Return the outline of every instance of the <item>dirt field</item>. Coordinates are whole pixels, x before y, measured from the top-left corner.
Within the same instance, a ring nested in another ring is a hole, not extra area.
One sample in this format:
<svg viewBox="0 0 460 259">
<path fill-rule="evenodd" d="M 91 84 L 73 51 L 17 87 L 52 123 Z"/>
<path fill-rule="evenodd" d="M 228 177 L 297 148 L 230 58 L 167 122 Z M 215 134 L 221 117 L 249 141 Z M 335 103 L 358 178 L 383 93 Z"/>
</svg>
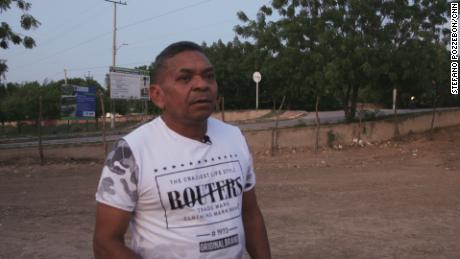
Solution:
<svg viewBox="0 0 460 259">
<path fill-rule="evenodd" d="M 274 158 L 261 154 L 256 155 L 255 159 L 258 177 L 257 193 L 267 224 L 274 258 L 460 258 L 460 127 L 437 131 L 433 141 L 427 141 L 424 135 L 412 136 L 398 142 L 385 142 L 366 147 L 347 147 L 342 150 L 324 149 L 316 155 L 309 151 L 285 151 Z M 44 151 L 49 162 L 44 167 L 39 166 L 36 150 L 0 150 L 0 258 L 92 258 L 91 242 L 94 220 L 94 194 L 103 159 L 102 148 L 97 146 L 79 146 L 81 147 L 49 148 Z"/>
</svg>

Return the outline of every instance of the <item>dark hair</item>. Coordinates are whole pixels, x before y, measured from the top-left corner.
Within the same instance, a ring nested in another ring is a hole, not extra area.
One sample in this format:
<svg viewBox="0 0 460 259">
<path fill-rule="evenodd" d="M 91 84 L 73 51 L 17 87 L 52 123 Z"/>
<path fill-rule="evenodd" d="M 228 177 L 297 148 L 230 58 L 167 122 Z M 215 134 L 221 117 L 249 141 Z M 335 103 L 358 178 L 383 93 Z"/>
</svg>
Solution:
<svg viewBox="0 0 460 259">
<path fill-rule="evenodd" d="M 151 77 L 150 79 L 152 83 L 158 83 L 160 71 L 164 69 L 166 65 L 166 61 L 171 58 L 180 53 L 186 51 L 197 51 L 201 53 L 205 54 L 203 48 L 197 44 L 193 42 L 187 41 L 181 41 L 169 45 L 156 57 L 151 73 Z"/>
</svg>

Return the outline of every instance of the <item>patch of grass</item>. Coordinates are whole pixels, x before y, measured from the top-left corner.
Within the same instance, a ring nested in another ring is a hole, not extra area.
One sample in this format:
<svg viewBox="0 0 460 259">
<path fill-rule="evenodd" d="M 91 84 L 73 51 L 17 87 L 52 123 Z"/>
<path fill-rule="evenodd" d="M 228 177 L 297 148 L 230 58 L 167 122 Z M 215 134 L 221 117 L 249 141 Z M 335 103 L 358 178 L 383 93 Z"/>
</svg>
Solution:
<svg viewBox="0 0 460 259">
<path fill-rule="evenodd" d="M 333 147 L 335 142 L 337 139 L 337 135 L 331 130 L 330 129 L 327 133 L 327 143 L 328 147 Z"/>
</svg>

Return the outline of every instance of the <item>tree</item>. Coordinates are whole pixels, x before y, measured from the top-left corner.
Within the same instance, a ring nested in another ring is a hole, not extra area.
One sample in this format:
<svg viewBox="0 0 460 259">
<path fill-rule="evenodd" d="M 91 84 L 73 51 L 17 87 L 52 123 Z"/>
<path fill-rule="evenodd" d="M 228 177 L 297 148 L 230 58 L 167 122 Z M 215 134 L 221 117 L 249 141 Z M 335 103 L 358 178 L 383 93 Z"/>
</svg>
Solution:
<svg viewBox="0 0 460 259">
<path fill-rule="evenodd" d="M 236 26 L 235 31 L 244 38 L 254 38 L 256 48 L 266 52 L 266 61 L 274 61 L 278 65 L 273 65 L 279 77 L 278 81 L 285 85 L 284 89 L 288 102 L 299 108 L 315 108 L 319 106 L 319 99 L 323 96 L 330 96 L 333 91 L 331 89 L 335 88 L 336 96 L 342 100 L 344 110 L 348 117 L 354 116 L 353 111 L 350 107 L 355 103 L 360 81 L 366 82 L 369 80 L 356 80 L 368 76 L 371 66 L 366 63 L 368 47 L 359 33 L 355 33 L 356 25 L 350 24 L 358 19 L 357 13 L 347 1 L 290 1 L 280 0 L 272 2 L 271 7 L 262 5 L 255 20 L 249 20 L 245 14 L 241 12 L 237 16 L 247 25 L 243 26 Z M 275 9 L 281 17 L 275 21 L 268 22 L 268 17 L 272 15 Z M 353 2 L 363 10 L 369 6 Z"/>
<path fill-rule="evenodd" d="M 438 64 L 432 62 L 438 60 L 436 52 L 446 52 L 441 42 L 445 41 L 443 26 L 446 22 L 448 5 L 446 0 L 433 1 L 423 0 L 379 1 L 331 0 L 273 0 L 270 6 L 262 6 L 254 20 L 250 20 L 243 12 L 238 13 L 238 17 L 245 24 L 235 27 L 236 33 L 242 37 L 251 39 L 263 58 L 263 67 L 277 67 L 277 71 L 282 73 L 283 80 L 288 99 L 293 98 L 300 102 L 302 98 L 311 102 L 320 96 L 333 92 L 336 98 L 340 100 L 348 121 L 354 119 L 359 97 L 372 97 L 379 102 L 385 102 L 395 86 L 405 95 L 426 90 L 418 87 L 423 83 L 432 81 L 426 77 L 439 77 L 434 69 Z M 273 12 L 278 12 L 279 18 L 269 22 Z M 268 64 L 271 59 L 276 65 Z M 314 98 L 304 98 L 310 95 Z M 364 90 L 364 95 L 359 93 Z"/>
<path fill-rule="evenodd" d="M 240 42 L 237 38 L 232 42 L 225 44 L 220 40 L 218 42 L 214 43 L 209 46 L 203 44 L 203 47 L 212 64 L 214 65 L 216 78 L 219 88 L 219 95 L 225 97 L 225 106 L 229 109 L 246 109 L 253 108 L 255 97 L 254 84 L 251 78 L 252 74 L 256 69 L 254 66 L 253 46 Z"/>
<path fill-rule="evenodd" d="M 3 49 L 8 49 L 10 43 L 17 45 L 22 43 L 25 48 L 32 48 L 36 46 L 35 40 L 32 37 L 21 34 L 12 30 L 9 24 L 5 22 L 1 22 L 0 27 L 0 47 Z M 10 9 L 12 4 L 15 4 L 17 8 L 24 12 L 23 13 L 20 18 L 20 27 L 25 30 L 36 29 L 41 23 L 28 13 L 28 12 L 31 7 L 31 3 L 24 0 L 0 0 L 0 14 L 5 12 Z M 4 75 L 8 68 L 5 60 L 0 60 L 0 77 Z"/>
<path fill-rule="evenodd" d="M 37 82 L 29 82 L 21 86 L 9 89 L 8 90 L 7 94 L 3 99 L 1 103 L 1 108 L 2 112 L 6 115 L 6 121 L 17 121 L 17 127 L 19 134 L 21 131 L 21 121 L 26 120 L 36 120 L 37 118 L 38 97 L 40 94 L 40 84 Z"/>
<path fill-rule="evenodd" d="M 61 107 L 61 86 L 65 84 L 64 80 L 52 81 L 42 85 L 37 82 L 29 82 L 22 84 L 8 83 L 6 87 L 0 86 L 0 121 L 16 121 L 18 126 L 19 133 L 21 129 L 21 121 L 28 120 L 38 120 L 38 115 L 37 111 L 38 103 L 38 97 L 42 95 L 43 103 L 43 119 L 59 119 L 61 115 L 60 111 Z M 85 79 L 81 78 L 68 78 L 68 84 L 82 86 L 93 86 L 99 91 L 105 91 L 98 82 L 90 78 Z M 96 102 L 96 116 L 100 116 L 102 110 L 98 102 Z"/>
<path fill-rule="evenodd" d="M 442 74 L 438 73 L 441 60 L 437 57 L 443 52 L 447 55 L 447 50 L 444 45 L 446 30 L 441 28 L 447 21 L 448 2 L 444 0 L 438 1 L 419 1 L 409 2 L 407 1 L 385 2 L 382 8 L 382 15 L 386 18 L 386 22 L 383 26 L 383 32 L 386 34 L 384 46 L 388 54 L 385 58 L 385 63 L 387 64 L 384 68 L 385 72 L 381 76 L 386 77 L 388 93 L 394 88 L 398 90 L 403 106 L 412 95 L 419 97 L 422 94 L 428 90 L 431 94 L 431 81 L 449 75 L 446 68 Z"/>
</svg>

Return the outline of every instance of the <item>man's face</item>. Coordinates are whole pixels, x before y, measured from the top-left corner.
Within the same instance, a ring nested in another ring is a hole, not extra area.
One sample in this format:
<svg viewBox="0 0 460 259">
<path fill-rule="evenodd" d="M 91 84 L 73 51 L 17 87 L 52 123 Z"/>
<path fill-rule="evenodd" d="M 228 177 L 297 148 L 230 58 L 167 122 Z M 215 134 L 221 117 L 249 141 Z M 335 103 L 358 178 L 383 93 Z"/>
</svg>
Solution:
<svg viewBox="0 0 460 259">
<path fill-rule="evenodd" d="M 166 66 L 164 70 L 160 72 L 160 76 L 158 81 L 158 85 L 154 85 L 152 90 L 154 91 L 152 98 L 156 105 L 162 109 L 164 118 L 181 124 L 202 123 L 212 114 L 216 103 L 217 95 L 217 85 L 214 74 L 214 69 L 205 55 L 197 51 L 184 51 L 166 60 Z"/>
</svg>

